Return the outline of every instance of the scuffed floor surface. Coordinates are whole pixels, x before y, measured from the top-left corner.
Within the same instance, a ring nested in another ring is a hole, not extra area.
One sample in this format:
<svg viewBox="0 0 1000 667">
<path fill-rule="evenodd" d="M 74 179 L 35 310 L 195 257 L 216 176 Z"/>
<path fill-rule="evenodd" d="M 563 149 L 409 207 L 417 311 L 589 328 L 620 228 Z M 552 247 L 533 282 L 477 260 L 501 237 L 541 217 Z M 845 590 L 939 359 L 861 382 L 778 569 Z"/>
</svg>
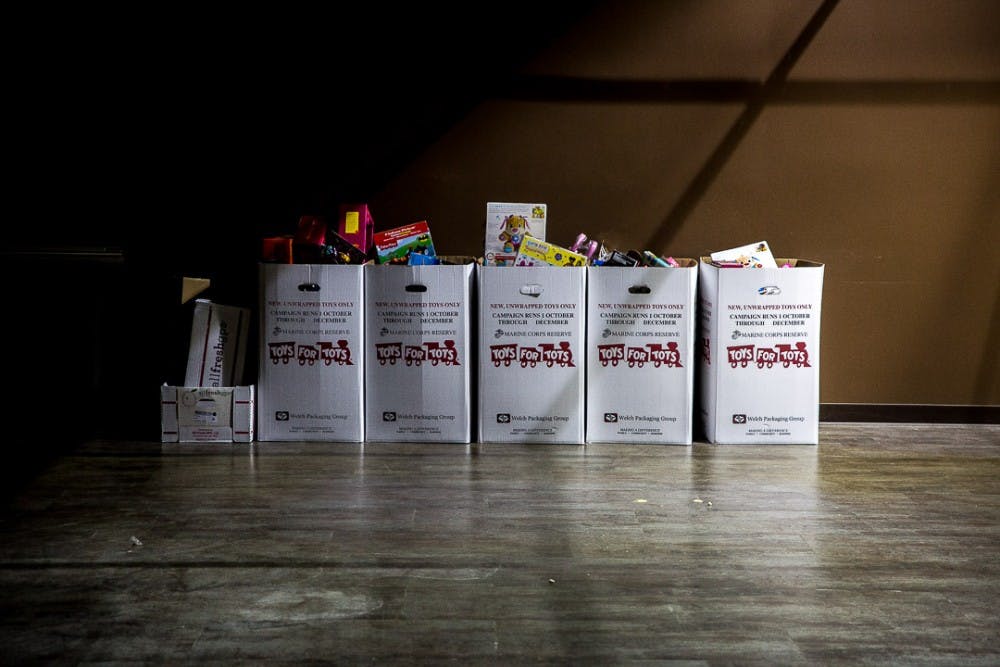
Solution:
<svg viewBox="0 0 1000 667">
<path fill-rule="evenodd" d="M 516 664 L 816 664 L 995 665 L 1000 663 L 1000 425 L 925 425 L 824 423 L 819 446 L 480 445 L 265 443 L 249 445 L 162 445 L 158 443 L 92 442 L 53 463 L 0 513 L 0 660 L 4 664 L 122 662 Z"/>
</svg>

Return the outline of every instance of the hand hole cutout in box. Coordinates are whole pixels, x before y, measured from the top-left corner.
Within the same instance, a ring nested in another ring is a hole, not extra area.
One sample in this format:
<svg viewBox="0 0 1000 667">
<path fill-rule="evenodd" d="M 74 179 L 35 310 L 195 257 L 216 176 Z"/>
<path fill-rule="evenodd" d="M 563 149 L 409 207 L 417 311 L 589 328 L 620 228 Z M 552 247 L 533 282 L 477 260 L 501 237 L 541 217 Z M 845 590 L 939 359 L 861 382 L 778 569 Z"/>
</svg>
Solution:
<svg viewBox="0 0 1000 667">
<path fill-rule="evenodd" d="M 538 297 L 542 295 L 543 289 L 541 285 L 537 284 L 526 284 L 520 288 L 519 292 L 523 295 L 527 296 Z"/>
</svg>

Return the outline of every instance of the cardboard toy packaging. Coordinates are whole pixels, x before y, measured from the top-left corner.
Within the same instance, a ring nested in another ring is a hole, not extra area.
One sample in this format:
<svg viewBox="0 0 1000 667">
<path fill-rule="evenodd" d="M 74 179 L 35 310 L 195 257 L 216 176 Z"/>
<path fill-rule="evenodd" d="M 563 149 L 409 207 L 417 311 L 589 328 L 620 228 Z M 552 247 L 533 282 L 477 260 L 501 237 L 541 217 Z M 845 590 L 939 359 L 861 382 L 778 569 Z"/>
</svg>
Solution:
<svg viewBox="0 0 1000 667">
<path fill-rule="evenodd" d="M 206 299 L 197 299 L 194 304 L 191 335 L 184 384 L 191 387 L 231 387 L 241 384 L 245 364 L 246 344 L 249 329 L 250 309 L 214 303 Z"/>
<path fill-rule="evenodd" d="M 522 240 L 519 250 L 514 262 L 514 266 L 586 266 L 588 262 L 585 256 L 554 244 L 539 240 L 529 235 Z"/>
<path fill-rule="evenodd" d="M 341 204 L 338 208 L 338 223 L 335 231 L 339 236 L 358 249 L 363 255 L 367 255 L 373 244 L 374 222 L 368 204 Z"/>
<path fill-rule="evenodd" d="M 220 387 L 181 387 L 162 385 L 161 390 L 161 442 L 252 442 L 254 437 L 254 386 Z"/>
<path fill-rule="evenodd" d="M 702 257 L 699 269 L 701 411 L 707 439 L 713 443 L 818 444 L 821 305 L 824 265 L 816 262 L 792 259 L 777 259 L 777 265 L 790 264 L 790 268 L 722 268 L 712 265 L 710 257 Z"/>
<path fill-rule="evenodd" d="M 408 264 L 410 256 L 414 254 L 421 254 L 432 257 L 436 255 L 428 223 L 424 221 L 413 223 L 388 230 L 378 232 L 374 234 L 374 243 L 376 250 L 376 259 L 379 264 Z"/>
<path fill-rule="evenodd" d="M 696 310 L 697 263 L 692 259 L 679 259 L 680 268 L 589 267 L 588 272 L 587 322 L 586 442 L 613 442 L 647 444 L 692 444 L 694 357 Z"/>
<path fill-rule="evenodd" d="M 583 444 L 584 440 L 584 407 L 586 267 L 499 267 L 483 266 L 479 272 L 479 320 L 478 437 L 481 442 L 555 443 Z"/>
<path fill-rule="evenodd" d="M 486 214 L 484 253 L 483 266 L 513 266 L 524 237 L 529 235 L 541 241 L 545 241 L 547 213 L 547 205 L 542 203 L 526 203 L 488 202 Z"/>
<path fill-rule="evenodd" d="M 468 257 L 464 263 L 452 265 L 403 266 L 389 265 L 367 265 L 365 272 L 366 316 L 365 402 L 366 416 L 366 441 L 447 442 L 470 443 L 473 428 L 472 370 L 476 341 L 472 336 L 475 260 Z"/>
<path fill-rule="evenodd" d="M 257 403 L 258 411 L 258 439 L 264 441 L 334 441 L 359 442 L 364 440 L 363 380 L 364 376 L 364 265 L 263 264 L 259 266 L 260 288 L 260 355 Z"/>
</svg>

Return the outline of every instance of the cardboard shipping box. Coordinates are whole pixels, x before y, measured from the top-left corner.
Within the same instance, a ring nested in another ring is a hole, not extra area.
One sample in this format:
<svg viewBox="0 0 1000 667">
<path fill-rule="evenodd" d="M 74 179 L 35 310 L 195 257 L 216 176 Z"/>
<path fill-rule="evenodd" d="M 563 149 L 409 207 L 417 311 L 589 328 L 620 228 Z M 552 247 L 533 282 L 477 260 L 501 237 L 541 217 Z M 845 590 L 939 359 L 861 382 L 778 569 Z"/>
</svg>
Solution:
<svg viewBox="0 0 1000 667">
<path fill-rule="evenodd" d="M 707 439 L 714 443 L 818 444 L 821 305 L 824 265 L 816 262 L 791 259 L 777 259 L 777 265 L 791 264 L 791 268 L 718 268 L 703 256 L 699 270 L 701 410 Z"/>
<path fill-rule="evenodd" d="M 472 336 L 475 259 L 469 258 L 464 264 L 416 266 L 370 265 L 365 269 L 366 319 L 365 400 L 367 441 L 446 442 L 470 443 L 473 425 L 472 370 L 476 341 Z"/>
<path fill-rule="evenodd" d="M 254 437 L 254 386 L 218 387 L 181 387 L 162 385 L 161 390 L 161 442 L 252 442 Z"/>
<path fill-rule="evenodd" d="M 237 386 L 242 383 L 250 315 L 250 309 L 214 303 L 206 299 L 196 299 L 194 306 L 189 352 L 185 376 L 185 387 L 218 387 Z"/>
<path fill-rule="evenodd" d="M 478 432 L 480 442 L 561 443 L 583 444 L 584 440 L 584 407 L 586 267 L 497 267 L 484 265 L 479 272 L 479 324 Z"/>
<path fill-rule="evenodd" d="M 696 310 L 697 263 L 692 259 L 679 259 L 680 268 L 589 267 L 588 272 L 587 322 L 586 442 L 615 442 L 645 444 L 692 444 L 694 357 Z"/>
<path fill-rule="evenodd" d="M 258 389 L 258 438 L 263 441 L 334 441 L 359 442 L 364 440 L 363 380 L 364 376 L 364 294 L 363 265 L 260 264 L 260 355 Z"/>
</svg>

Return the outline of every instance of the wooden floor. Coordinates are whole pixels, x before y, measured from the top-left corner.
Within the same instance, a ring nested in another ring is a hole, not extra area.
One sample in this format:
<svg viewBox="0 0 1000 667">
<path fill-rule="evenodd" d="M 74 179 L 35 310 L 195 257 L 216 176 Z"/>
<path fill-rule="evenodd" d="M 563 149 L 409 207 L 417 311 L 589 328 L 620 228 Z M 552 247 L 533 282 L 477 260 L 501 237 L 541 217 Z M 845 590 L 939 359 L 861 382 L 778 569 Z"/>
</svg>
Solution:
<svg viewBox="0 0 1000 667">
<path fill-rule="evenodd" d="M 1000 665 L 1000 425 L 822 424 L 820 446 L 577 446 L 332 444 L 178 445 L 97 441 L 55 461 L 0 513 L 0 663 L 158 662 L 387 664 L 809 664 Z"/>
</svg>

